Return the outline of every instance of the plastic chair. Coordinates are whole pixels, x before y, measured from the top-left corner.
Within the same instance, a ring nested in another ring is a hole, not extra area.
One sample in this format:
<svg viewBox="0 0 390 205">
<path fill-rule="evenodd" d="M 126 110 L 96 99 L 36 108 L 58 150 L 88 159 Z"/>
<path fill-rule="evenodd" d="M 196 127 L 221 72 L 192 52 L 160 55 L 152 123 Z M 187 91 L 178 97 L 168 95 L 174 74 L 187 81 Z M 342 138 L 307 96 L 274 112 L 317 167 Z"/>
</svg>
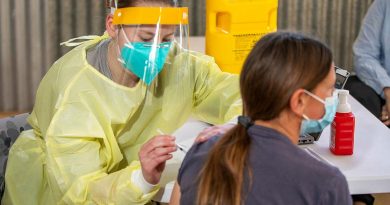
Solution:
<svg viewBox="0 0 390 205">
<path fill-rule="evenodd" d="M 5 186 L 5 173 L 9 150 L 13 144 L 19 136 L 22 131 L 27 130 L 32 128 L 27 122 L 27 118 L 29 115 L 29 113 L 25 113 L 18 115 L 0 119 L 0 200 L 1 200 L 4 192 Z"/>
</svg>

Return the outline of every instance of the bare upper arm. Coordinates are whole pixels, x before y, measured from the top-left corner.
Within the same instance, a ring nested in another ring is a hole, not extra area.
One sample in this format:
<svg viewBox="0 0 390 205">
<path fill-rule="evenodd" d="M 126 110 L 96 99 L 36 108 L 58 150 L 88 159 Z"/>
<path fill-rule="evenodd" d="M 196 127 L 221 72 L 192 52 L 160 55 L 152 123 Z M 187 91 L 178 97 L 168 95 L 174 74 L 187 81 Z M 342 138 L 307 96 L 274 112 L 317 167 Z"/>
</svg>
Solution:
<svg viewBox="0 0 390 205">
<path fill-rule="evenodd" d="M 177 181 L 176 181 L 174 186 L 170 200 L 170 205 L 179 205 L 180 203 L 181 194 L 180 190 L 180 186 Z"/>
</svg>

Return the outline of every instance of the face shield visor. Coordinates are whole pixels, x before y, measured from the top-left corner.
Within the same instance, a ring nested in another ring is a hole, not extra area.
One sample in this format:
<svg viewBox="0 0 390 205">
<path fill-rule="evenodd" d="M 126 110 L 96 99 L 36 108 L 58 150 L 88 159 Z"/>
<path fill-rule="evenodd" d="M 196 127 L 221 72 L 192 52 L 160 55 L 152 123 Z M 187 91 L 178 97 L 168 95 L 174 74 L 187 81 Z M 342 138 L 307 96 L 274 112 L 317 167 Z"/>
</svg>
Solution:
<svg viewBox="0 0 390 205">
<path fill-rule="evenodd" d="M 115 9 L 113 16 L 113 24 L 118 26 L 117 34 L 118 56 L 118 61 L 122 64 L 124 68 L 130 71 L 148 86 L 158 82 L 157 77 L 164 68 L 173 65 L 174 57 L 183 52 L 188 52 L 188 7 L 127 7 Z"/>
</svg>

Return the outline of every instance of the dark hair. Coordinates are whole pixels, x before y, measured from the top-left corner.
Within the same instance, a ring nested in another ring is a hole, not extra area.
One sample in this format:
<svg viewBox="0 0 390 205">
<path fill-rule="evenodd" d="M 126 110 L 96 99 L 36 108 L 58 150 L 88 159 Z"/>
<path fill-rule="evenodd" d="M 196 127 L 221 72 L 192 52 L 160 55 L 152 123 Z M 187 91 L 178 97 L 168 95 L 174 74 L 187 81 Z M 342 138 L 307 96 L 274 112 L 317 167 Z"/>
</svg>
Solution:
<svg viewBox="0 0 390 205">
<path fill-rule="evenodd" d="M 240 75 L 240 86 L 243 105 L 244 115 L 249 117 L 253 120 L 261 120 L 266 121 L 271 120 L 279 116 L 282 111 L 289 108 L 289 102 L 293 92 L 300 88 L 311 91 L 329 74 L 332 63 L 332 54 L 329 48 L 322 43 L 318 41 L 300 34 L 285 32 L 275 32 L 267 35 L 261 38 L 247 57 Z M 244 199 L 242 196 L 243 184 L 245 174 L 249 174 L 249 181 L 251 181 L 251 173 L 247 163 L 248 153 L 251 141 L 246 129 L 243 125 L 239 124 L 223 136 L 211 150 L 206 163 L 201 172 L 198 190 L 197 204 L 202 205 L 214 204 L 217 205 L 238 205 L 242 203 Z"/>
<path fill-rule="evenodd" d="M 171 6 L 177 6 L 177 0 L 117 0 L 118 6 L 118 8 L 131 7 L 133 7 L 137 5 L 138 4 L 140 4 L 145 3 L 143 4 L 152 3 L 160 3 Z M 106 0 L 106 3 L 107 7 L 115 7 L 115 0 Z"/>
</svg>

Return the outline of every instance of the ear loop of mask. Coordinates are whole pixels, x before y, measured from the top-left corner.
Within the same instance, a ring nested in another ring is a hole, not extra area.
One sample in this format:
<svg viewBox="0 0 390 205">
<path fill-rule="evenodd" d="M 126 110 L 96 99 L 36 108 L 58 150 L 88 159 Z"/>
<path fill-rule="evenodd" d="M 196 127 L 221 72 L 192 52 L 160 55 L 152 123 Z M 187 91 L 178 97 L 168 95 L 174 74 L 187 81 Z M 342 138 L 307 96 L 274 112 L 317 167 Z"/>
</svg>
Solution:
<svg viewBox="0 0 390 205">
<path fill-rule="evenodd" d="M 122 59 L 121 50 L 119 44 L 119 37 L 121 30 L 126 41 L 127 42 L 123 45 L 132 48 L 133 45 L 132 45 L 127 36 L 124 30 L 122 25 L 119 25 L 118 28 L 116 36 L 117 36 L 116 41 L 116 48 L 118 56 L 117 59 L 122 65 L 123 69 L 123 72 L 126 72 L 125 63 L 124 59 Z"/>
<path fill-rule="evenodd" d="M 119 25 L 119 27 L 117 33 L 117 38 L 116 42 L 117 46 L 117 51 L 119 55 L 118 56 L 117 60 L 121 63 L 125 73 L 127 69 L 126 67 L 125 69 L 125 62 L 122 58 L 121 51 L 119 44 L 119 35 L 122 33 L 124 37 L 126 42 L 122 45 L 130 48 L 134 48 L 133 44 L 132 43 L 127 36 L 125 31 L 123 27 L 123 25 Z M 141 90 L 140 88 L 140 97 L 145 98 L 146 98 L 147 94 L 147 88 L 143 88 L 143 86 Z M 136 35 L 138 28 L 137 29 L 134 33 L 132 38 L 134 39 L 135 35 Z M 131 72 L 130 70 L 129 72 Z"/>
<path fill-rule="evenodd" d="M 120 25 L 120 29 L 118 32 L 118 38 L 119 40 L 120 31 L 124 37 L 126 42 L 123 46 L 125 46 L 133 49 L 134 47 L 133 43 L 129 39 L 124 29 L 123 25 Z M 143 99 L 144 103 L 147 101 L 148 97 L 148 87 L 146 86 L 141 86 L 141 89 L 139 89 L 139 99 Z M 117 47 L 117 48 L 119 52 L 120 59 L 117 59 L 121 62 L 123 62 L 122 67 L 123 65 L 124 72 L 133 72 L 125 68 L 125 63 L 123 59 L 122 60 L 121 50 L 118 42 Z M 136 30 L 132 35 L 134 35 L 130 38 L 134 39 L 138 32 L 138 26 L 140 25 L 137 25 L 137 29 Z M 140 82 L 137 82 L 142 84 L 140 85 L 144 85 Z M 138 56 L 133 56 L 136 57 Z"/>
<path fill-rule="evenodd" d="M 122 30 L 122 32 L 124 37 L 126 42 L 125 42 L 123 46 L 124 46 L 128 47 L 132 49 L 134 48 L 132 44 L 128 38 L 126 34 L 122 25 L 119 25 L 118 31 L 117 34 L 117 43 L 116 41 L 117 46 L 117 50 L 119 55 L 118 56 L 117 60 L 124 65 L 125 63 L 124 59 L 122 59 L 121 50 L 119 46 L 119 36 Z"/>
<path fill-rule="evenodd" d="M 325 108 L 326 102 L 322 99 L 317 96 L 306 90 L 304 90 L 304 92 L 315 99 L 320 102 L 324 105 L 324 110 Z M 310 118 L 309 118 L 304 114 L 301 116 L 306 120 L 310 120 Z"/>
<path fill-rule="evenodd" d="M 121 64 L 123 68 L 125 63 L 121 56 L 121 51 L 119 45 L 119 40 L 120 30 L 122 29 L 122 25 L 119 25 L 119 27 L 117 31 L 116 32 L 116 36 L 117 36 L 116 40 L 115 44 L 116 42 L 117 58 L 117 62 L 118 60 Z M 126 72 L 124 67 L 122 72 Z M 122 78 L 124 77 L 123 73 L 122 75 Z M 124 79 L 120 79 L 122 80 Z"/>
<path fill-rule="evenodd" d="M 304 92 L 317 100 L 322 103 L 325 104 L 325 101 L 319 97 L 306 90 L 304 90 Z M 332 94 L 333 96 L 333 93 Z"/>
</svg>

